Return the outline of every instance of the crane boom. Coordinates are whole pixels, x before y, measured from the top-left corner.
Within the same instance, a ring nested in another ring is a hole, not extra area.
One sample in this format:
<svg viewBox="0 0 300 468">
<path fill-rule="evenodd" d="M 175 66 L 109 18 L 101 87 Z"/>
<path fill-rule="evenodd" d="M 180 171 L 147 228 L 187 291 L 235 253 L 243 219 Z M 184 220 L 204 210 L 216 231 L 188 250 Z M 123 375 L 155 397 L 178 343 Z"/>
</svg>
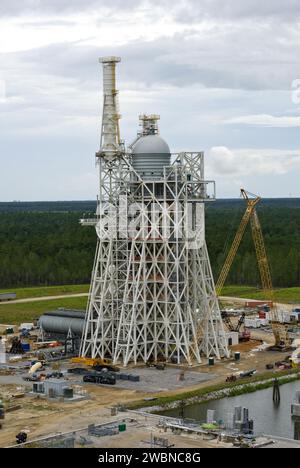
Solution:
<svg viewBox="0 0 300 468">
<path fill-rule="evenodd" d="M 216 292 L 218 296 L 219 296 L 224 285 L 233 262 L 239 247 L 247 226 L 250 218 L 256 206 L 261 199 L 259 196 L 253 196 L 256 198 L 249 198 L 248 193 L 243 189 L 241 189 L 241 193 L 247 204 L 246 210 L 243 216 L 238 229 L 236 233 L 233 241 L 221 271 L 216 284 Z"/>
<path fill-rule="evenodd" d="M 256 206 L 262 198 L 250 193 L 241 188 L 241 193 L 247 205 L 245 211 L 219 276 L 216 285 L 216 292 L 219 296 L 225 282 L 248 224 L 249 220 L 251 225 L 252 235 L 255 247 L 256 254 L 261 280 L 262 286 L 266 299 L 273 302 L 271 309 L 271 322 L 272 330 L 275 340 L 275 348 L 285 350 L 290 344 L 290 339 L 286 325 L 280 322 L 278 312 L 274 298 L 271 275 L 264 241 L 260 223 L 256 210 Z M 191 351 L 194 346 L 197 347 L 203 333 L 203 323 L 199 323 L 196 330 L 196 338 L 195 342 L 191 347 Z M 228 315 L 223 313 L 222 317 L 230 330 L 235 329 Z M 240 318 L 235 330 L 238 331 L 245 320 L 245 313 Z M 204 314 L 206 321 L 207 319 L 207 314 Z"/>
<path fill-rule="evenodd" d="M 216 289 L 217 295 L 219 295 L 225 282 L 233 262 L 242 239 L 249 220 L 250 222 L 252 234 L 262 286 L 265 298 L 274 304 L 270 311 L 272 329 L 275 340 L 275 346 L 282 349 L 287 348 L 290 344 L 290 340 L 286 325 L 280 322 L 278 311 L 274 298 L 272 281 L 266 249 L 260 223 L 256 210 L 256 206 L 261 199 L 260 197 L 241 189 L 241 193 L 247 204 L 246 209 L 223 266 L 216 284 Z"/>
<path fill-rule="evenodd" d="M 274 294 L 270 270 L 263 236 L 259 219 L 256 210 L 254 209 L 251 216 L 250 221 L 252 233 L 260 275 L 262 287 L 265 298 L 273 303 L 270 309 L 271 321 L 272 329 L 275 340 L 275 346 L 277 347 L 286 348 L 291 344 L 286 325 L 280 322 L 277 306 L 274 300 Z"/>
</svg>

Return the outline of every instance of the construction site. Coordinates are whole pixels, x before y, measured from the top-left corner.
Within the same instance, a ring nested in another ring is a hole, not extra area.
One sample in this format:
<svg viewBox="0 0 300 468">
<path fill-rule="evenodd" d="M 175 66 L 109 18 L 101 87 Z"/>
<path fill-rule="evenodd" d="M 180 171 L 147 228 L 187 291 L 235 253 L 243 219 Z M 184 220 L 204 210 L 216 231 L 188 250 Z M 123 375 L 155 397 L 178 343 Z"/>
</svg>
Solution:
<svg viewBox="0 0 300 468">
<path fill-rule="evenodd" d="M 97 244 L 86 311 L 61 307 L 43 313 L 37 321 L 17 324 L 0 324 L 0 447 L 146 447 L 150 448 L 191 447 L 300 447 L 300 443 L 288 436 L 284 437 L 257 432 L 246 408 L 231 408 L 230 397 L 238 390 L 241 394 L 256 386 L 258 391 L 265 385 L 272 387 L 300 379 L 300 304 L 280 304 L 275 299 L 265 240 L 257 209 L 261 198 L 242 188 L 241 195 L 245 203 L 245 210 L 227 253 L 225 261 L 216 281 L 213 276 L 205 235 L 205 207 L 216 199 L 215 181 L 205 179 L 205 157 L 203 151 L 172 153 L 168 144 L 160 135 L 158 114 L 140 114 L 137 137 L 127 147 L 121 137 L 116 70 L 121 58 L 112 56 L 99 59 L 103 70 L 103 108 L 100 147 L 96 154 L 99 177 L 97 209 L 94 217 L 83 217 L 80 221 L 83 229 L 93 225 L 97 234 Z M 251 231 L 264 300 L 227 297 L 221 294 L 247 228 Z M 183 408 L 189 405 L 227 397 L 231 419 L 223 414 L 221 423 L 208 408 L 206 421 L 185 419 Z M 0 294 L 3 303 L 16 300 L 15 293 Z M 166 416 L 163 411 L 176 408 L 179 416 Z M 298 399 L 293 408 L 296 416 L 299 404 Z"/>
</svg>

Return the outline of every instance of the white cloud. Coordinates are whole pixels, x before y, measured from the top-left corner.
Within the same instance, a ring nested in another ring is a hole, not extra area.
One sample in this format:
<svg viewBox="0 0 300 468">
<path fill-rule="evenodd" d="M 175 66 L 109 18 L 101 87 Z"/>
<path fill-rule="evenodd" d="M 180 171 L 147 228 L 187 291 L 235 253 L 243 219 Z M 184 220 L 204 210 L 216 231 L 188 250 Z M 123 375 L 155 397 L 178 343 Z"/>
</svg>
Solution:
<svg viewBox="0 0 300 468">
<path fill-rule="evenodd" d="M 206 171 L 209 176 L 222 176 L 223 178 L 236 179 L 240 177 L 255 175 L 281 175 L 286 174 L 290 171 L 300 171 L 300 150 L 287 150 L 243 148 L 244 149 L 230 149 L 223 146 L 211 148 L 206 158 Z"/>
<path fill-rule="evenodd" d="M 298 153 L 283 148 L 298 148 L 300 112 L 296 100 L 292 101 L 291 83 L 300 75 L 300 64 L 297 53 L 300 41 L 299 17 L 300 7 L 299 0 L 263 2 L 259 0 L 226 0 L 159 0 L 72 0 L 0 0 L 0 43 L 1 79 L 5 80 L 5 100 L 0 88 L 0 161 L 3 169 L 0 198 L 39 199 L 43 190 L 43 198 L 57 198 L 56 183 L 58 176 L 62 178 L 60 197 L 71 199 L 78 196 L 93 198 L 97 186 L 96 179 L 75 177 L 93 172 L 93 154 L 98 149 L 101 117 L 101 70 L 97 58 L 102 55 L 121 55 L 123 60 L 118 69 L 118 87 L 120 91 L 121 132 L 127 143 L 135 136 L 139 112 L 161 113 L 160 131 L 174 151 L 181 149 L 199 150 L 213 147 L 205 160 L 211 178 L 218 177 L 228 196 L 235 194 L 237 184 L 256 174 L 296 174 L 299 167 Z M 245 149 L 254 146 L 280 149 Z"/>
<path fill-rule="evenodd" d="M 267 114 L 259 114 L 257 115 L 249 115 L 236 117 L 225 120 L 224 123 L 229 124 L 239 124 L 255 126 L 271 127 L 280 128 L 296 127 L 300 127 L 300 116 L 275 116 Z"/>
</svg>

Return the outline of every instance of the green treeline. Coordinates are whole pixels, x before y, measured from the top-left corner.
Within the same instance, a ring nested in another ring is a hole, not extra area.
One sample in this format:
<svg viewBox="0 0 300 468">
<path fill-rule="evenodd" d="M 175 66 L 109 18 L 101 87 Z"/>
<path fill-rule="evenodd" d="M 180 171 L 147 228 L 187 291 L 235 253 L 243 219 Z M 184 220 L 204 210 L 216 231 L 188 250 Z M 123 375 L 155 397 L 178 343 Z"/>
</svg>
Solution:
<svg viewBox="0 0 300 468">
<path fill-rule="evenodd" d="M 294 201 L 284 203 L 280 200 L 276 203 L 273 199 L 272 202 L 263 201 L 257 209 L 261 224 L 270 266 L 274 287 L 291 287 L 300 285 L 300 201 Z M 216 279 L 223 264 L 245 209 L 245 205 L 241 202 L 232 203 L 228 201 L 209 206 L 206 212 L 206 237 L 214 274 Z M 226 284 L 261 286 L 250 226 L 248 226 L 228 278 Z"/>
<path fill-rule="evenodd" d="M 92 227 L 83 227 L 78 223 L 83 212 L 93 212 L 95 207 L 95 202 L 42 202 L 25 204 L 16 202 L 0 204 L 0 288 L 24 286 L 89 283 L 96 243 L 96 233 Z M 279 287 L 300 286 L 300 200 L 267 200 L 262 202 L 258 209 L 270 262 L 274 286 Z M 226 200 L 206 205 L 206 237 L 213 270 L 216 278 L 223 263 L 245 208 L 244 202 L 237 200 Z M 260 284 L 253 243 L 249 227 L 244 238 L 228 279 L 227 284 L 248 285 L 259 286 Z"/>
<path fill-rule="evenodd" d="M 0 213 L 0 288 L 20 286 L 89 283 L 95 247 L 96 235 L 94 229 L 81 227 L 79 223 L 80 213 L 38 213 L 34 212 L 18 213 Z"/>
</svg>

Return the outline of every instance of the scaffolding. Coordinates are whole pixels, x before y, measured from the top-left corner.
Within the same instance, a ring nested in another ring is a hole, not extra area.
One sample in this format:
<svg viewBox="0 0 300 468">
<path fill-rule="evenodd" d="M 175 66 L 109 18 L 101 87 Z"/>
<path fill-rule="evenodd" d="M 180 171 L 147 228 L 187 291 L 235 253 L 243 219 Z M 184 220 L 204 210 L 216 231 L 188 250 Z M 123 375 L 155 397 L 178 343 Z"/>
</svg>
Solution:
<svg viewBox="0 0 300 468">
<path fill-rule="evenodd" d="M 190 365 L 201 362 L 201 354 L 218 358 L 229 355 L 226 338 L 215 289 L 205 238 L 204 203 L 215 199 L 215 182 L 204 180 L 204 154 L 200 152 L 184 152 L 171 155 L 173 163 L 163 169 L 161 177 L 143 179 L 134 169 L 131 163 L 131 154 L 117 148 L 110 150 L 107 158 L 105 148 L 97 153 L 100 166 L 100 193 L 96 224 L 98 239 L 80 355 L 84 357 L 109 358 L 115 363 L 124 364 L 161 360 Z M 146 116 L 141 117 L 143 125 L 143 135 L 157 133 L 157 115 Z M 112 134 L 117 136 L 117 131 L 112 129 Z"/>
</svg>

